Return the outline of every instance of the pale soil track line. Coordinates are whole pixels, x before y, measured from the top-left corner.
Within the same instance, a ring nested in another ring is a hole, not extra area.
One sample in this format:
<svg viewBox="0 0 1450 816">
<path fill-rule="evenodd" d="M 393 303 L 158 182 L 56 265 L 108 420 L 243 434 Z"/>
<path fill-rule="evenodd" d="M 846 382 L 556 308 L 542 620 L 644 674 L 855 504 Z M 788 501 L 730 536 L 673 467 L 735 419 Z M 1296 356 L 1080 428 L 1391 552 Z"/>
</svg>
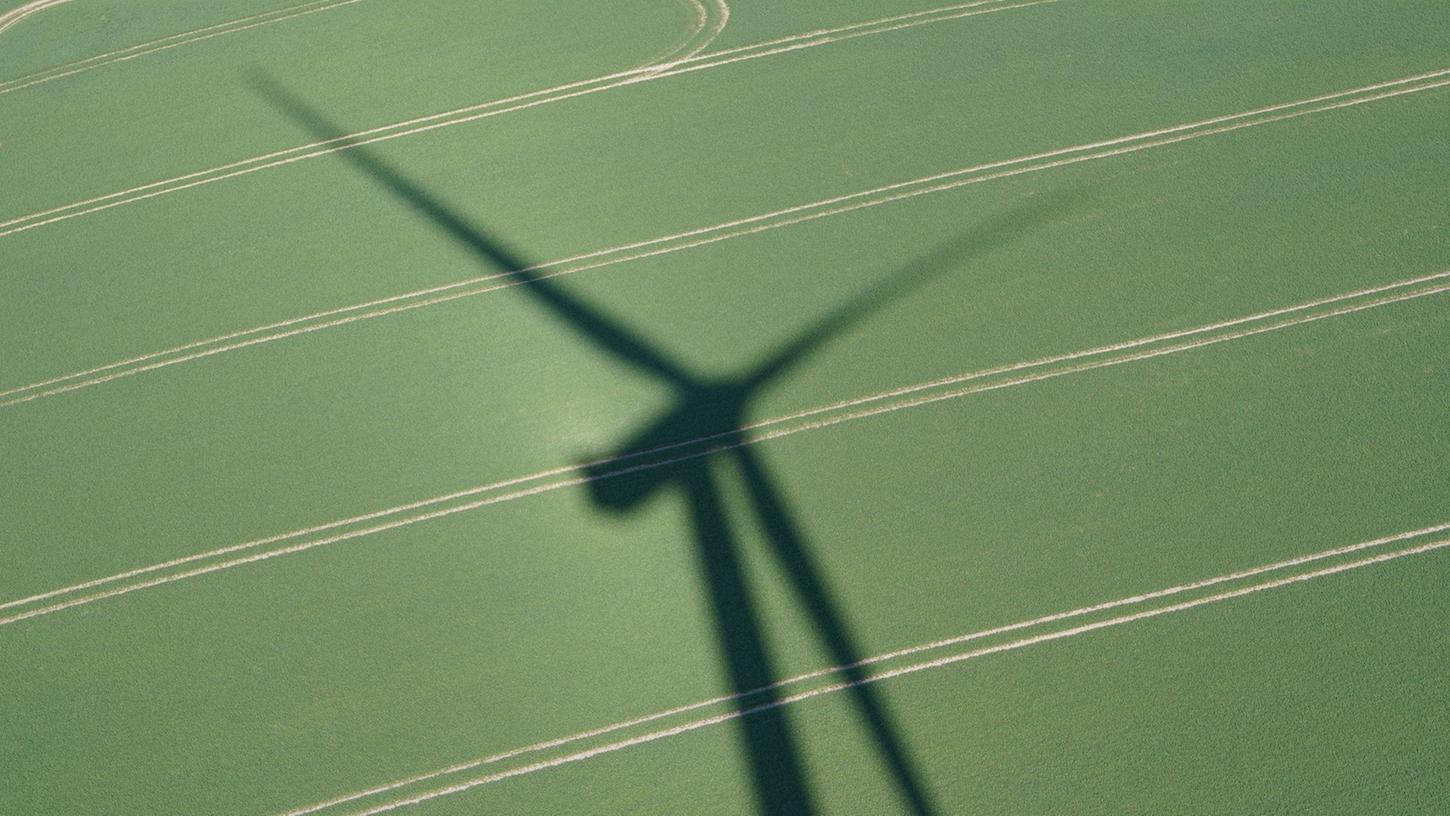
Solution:
<svg viewBox="0 0 1450 816">
<path fill-rule="evenodd" d="M 0 95 L 71 76 L 109 65 L 218 37 L 354 4 L 361 0 L 315 0 L 311 2 L 224 22 L 142 43 L 51 68 L 11 80 L 0 82 Z"/>
<path fill-rule="evenodd" d="M 718 37 L 728 23 L 730 15 L 730 8 L 726 0 L 711 0 L 709 7 L 699 0 L 686 0 L 696 11 L 696 20 L 690 33 L 683 41 L 673 48 L 637 66 L 632 70 L 655 71 L 662 71 L 698 55 Z"/>
<path fill-rule="evenodd" d="M 652 67 L 659 67 L 669 62 L 669 60 L 686 51 L 695 43 L 695 39 L 705 28 L 708 21 L 708 10 L 697 0 L 688 0 L 695 11 L 695 19 L 690 30 L 682 40 L 663 52 L 635 66 L 636 69 L 644 69 Z"/>
<path fill-rule="evenodd" d="M 19 609 L 40 602 L 183 566 L 297 539 L 463 499 L 473 500 L 323 537 L 192 568 L 21 611 L 0 619 L 2 626 L 150 588 L 392 530 L 472 510 L 608 478 L 614 478 L 796 434 L 938 402 L 1177 353 L 1450 291 L 1450 270 L 1435 274 L 1334 296 L 1207 325 L 931 381 L 753 423 L 741 430 L 755 436 L 706 436 L 624 456 L 598 460 L 575 467 L 556 468 L 326 524 L 196 554 L 0 604 L 0 609 Z M 625 464 L 602 474 L 543 481 L 585 469 L 614 465 Z M 497 491 L 542 482 L 508 492 Z M 1017 375 L 1007 379 L 994 379 L 1006 374 Z"/>
<path fill-rule="evenodd" d="M 71 0 L 32 0 L 32 1 L 0 15 L 0 33 L 5 31 L 32 15 L 70 1 Z"/>
<path fill-rule="evenodd" d="M 408 120 L 291 148 L 139 186 L 0 222 L 0 237 L 223 180 L 331 154 L 357 146 L 404 137 L 635 84 L 862 37 L 978 15 L 1061 2 L 1057 0 L 1031 0 L 1010 5 L 997 5 L 1004 0 L 979 0 L 975 2 L 805 34 L 678 60 L 663 69 L 650 65 Z"/>
<path fill-rule="evenodd" d="M 1450 68 L 1437 71 L 1239 113 L 971 167 L 902 182 L 653 239 L 563 258 L 528 268 L 544 277 L 555 277 L 663 255 L 832 216 L 978 183 L 1111 157 L 1443 87 L 1450 85 Z M 497 291 L 517 285 L 507 273 L 491 274 L 290 319 L 170 348 L 0 392 L 0 408 L 66 393 L 182 363 L 339 326 Z"/>
<path fill-rule="evenodd" d="M 371 816 L 496 782 L 658 740 L 837 691 L 1009 651 L 1223 601 L 1449 547 L 1450 539 L 1442 539 L 1170 604 L 873 673 L 863 680 L 832 683 L 785 696 L 776 702 L 731 711 L 592 748 L 506 770 L 354 812 L 351 816 Z M 284 816 L 305 816 L 440 778 L 455 775 L 515 757 L 537 753 L 698 710 L 746 699 L 767 691 L 783 689 L 811 680 L 918 654 L 1182 594 L 1412 539 L 1428 537 L 1450 529 L 1450 522 L 1329 550 L 1219 576 L 958 636 L 871 657 L 854 664 L 835 666 L 803 674 L 749 692 L 727 695 L 439 769 L 280 814 Z"/>
</svg>

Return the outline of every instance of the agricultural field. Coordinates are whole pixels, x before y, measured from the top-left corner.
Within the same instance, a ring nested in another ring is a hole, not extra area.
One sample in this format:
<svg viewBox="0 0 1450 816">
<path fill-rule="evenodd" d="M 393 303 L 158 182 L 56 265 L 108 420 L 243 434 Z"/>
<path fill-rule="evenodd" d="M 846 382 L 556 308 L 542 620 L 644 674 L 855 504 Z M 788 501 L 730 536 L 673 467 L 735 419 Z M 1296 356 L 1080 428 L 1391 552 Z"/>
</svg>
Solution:
<svg viewBox="0 0 1450 816">
<path fill-rule="evenodd" d="M 0 815 L 65 816 L 572 814 L 1433 814 L 1450 806 L 1450 10 L 1443 0 L 978 0 L 610 0 L 0 0 Z"/>
</svg>

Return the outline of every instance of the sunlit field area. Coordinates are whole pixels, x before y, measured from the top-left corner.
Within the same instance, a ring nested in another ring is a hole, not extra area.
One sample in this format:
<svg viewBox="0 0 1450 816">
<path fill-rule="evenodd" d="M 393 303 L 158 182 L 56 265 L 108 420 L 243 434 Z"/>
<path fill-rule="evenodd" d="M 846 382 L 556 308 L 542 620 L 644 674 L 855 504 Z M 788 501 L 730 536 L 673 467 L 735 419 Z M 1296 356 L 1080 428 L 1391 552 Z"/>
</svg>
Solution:
<svg viewBox="0 0 1450 816">
<path fill-rule="evenodd" d="M 1443 0 L 995 0 L 937 5 L 928 0 L 0 0 L 0 813 L 21 816 L 732 814 L 1433 814 L 1450 808 L 1450 10 Z"/>
</svg>

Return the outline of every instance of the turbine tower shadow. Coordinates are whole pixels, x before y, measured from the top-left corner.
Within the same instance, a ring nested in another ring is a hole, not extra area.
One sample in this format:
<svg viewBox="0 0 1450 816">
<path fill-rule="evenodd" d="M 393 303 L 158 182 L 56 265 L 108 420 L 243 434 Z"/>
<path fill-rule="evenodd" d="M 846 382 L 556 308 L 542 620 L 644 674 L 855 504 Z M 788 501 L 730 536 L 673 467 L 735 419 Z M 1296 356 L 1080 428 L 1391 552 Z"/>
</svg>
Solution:
<svg viewBox="0 0 1450 816">
<path fill-rule="evenodd" d="M 593 503 L 612 513 L 630 513 L 671 487 L 683 495 L 692 521 L 698 569 L 709 601 L 724 669 L 739 713 L 740 735 L 760 812 L 772 816 L 817 813 L 798 739 L 786 716 L 755 593 L 747 581 L 735 529 L 725 510 L 716 464 L 734 466 L 768 548 L 821 641 L 837 665 L 872 744 L 908 812 L 924 816 L 938 812 L 891 716 L 861 664 L 863 655 L 797 521 L 752 445 L 746 423 L 757 395 L 863 319 L 973 256 L 1007 243 L 1064 210 L 1065 197 L 1059 195 L 1003 213 L 898 270 L 775 349 L 759 363 L 734 376 L 715 378 L 696 375 L 617 319 L 561 287 L 545 270 L 528 262 L 355 142 L 348 141 L 343 131 L 269 79 L 256 78 L 257 91 L 315 135 L 344 145 L 343 157 L 492 268 L 512 278 L 525 293 L 588 342 L 620 362 L 667 383 L 675 395 L 673 406 L 598 464 L 584 466 Z"/>
</svg>

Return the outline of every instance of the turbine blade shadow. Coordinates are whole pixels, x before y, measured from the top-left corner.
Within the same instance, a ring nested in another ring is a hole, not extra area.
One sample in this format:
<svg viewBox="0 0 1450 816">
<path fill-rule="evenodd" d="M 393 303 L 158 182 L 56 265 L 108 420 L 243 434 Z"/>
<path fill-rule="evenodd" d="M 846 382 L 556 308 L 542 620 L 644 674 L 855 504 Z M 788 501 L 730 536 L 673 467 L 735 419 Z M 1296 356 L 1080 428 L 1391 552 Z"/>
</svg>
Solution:
<svg viewBox="0 0 1450 816">
<path fill-rule="evenodd" d="M 849 330 L 872 314 L 958 267 L 966 261 L 1008 244 L 1025 234 L 1055 220 L 1074 206 L 1081 197 L 1076 190 L 1055 192 L 1006 210 L 901 267 L 781 345 L 744 378 L 745 388 L 758 388 L 778 378 L 828 342 Z"/>
<path fill-rule="evenodd" d="M 540 265 L 531 264 L 380 159 L 359 142 L 270 78 L 258 74 L 251 79 L 251 86 L 270 103 L 317 138 L 332 141 L 346 148 L 337 153 L 472 253 L 519 284 L 521 288 L 594 345 L 612 354 L 615 358 L 645 372 L 674 383 L 690 382 L 684 371 L 656 347 L 601 310 L 565 292 Z"/>
<path fill-rule="evenodd" d="M 781 693 L 771 686 L 777 676 L 767 650 L 756 605 L 739 560 L 739 548 L 724 511 L 719 490 L 707 460 L 696 460 L 678 469 L 676 476 L 684 489 L 696 537 L 696 551 L 703 584 L 707 587 L 719 646 L 732 691 L 739 696 L 736 709 L 749 714 L 740 718 L 740 733 L 760 812 L 769 816 L 806 816 L 816 811 L 797 742 L 779 702 Z"/>
<path fill-rule="evenodd" d="M 918 816 L 929 816 L 937 811 L 889 713 L 877 694 L 875 686 L 865 682 L 867 675 L 861 664 L 862 656 L 829 589 L 825 585 L 806 540 L 756 453 L 750 447 L 739 447 L 734 453 L 761 526 L 770 545 L 771 553 L 782 568 L 835 664 L 844 667 L 839 673 L 842 680 L 853 684 L 850 689 L 853 701 L 866 725 L 876 749 L 910 811 Z"/>
</svg>

